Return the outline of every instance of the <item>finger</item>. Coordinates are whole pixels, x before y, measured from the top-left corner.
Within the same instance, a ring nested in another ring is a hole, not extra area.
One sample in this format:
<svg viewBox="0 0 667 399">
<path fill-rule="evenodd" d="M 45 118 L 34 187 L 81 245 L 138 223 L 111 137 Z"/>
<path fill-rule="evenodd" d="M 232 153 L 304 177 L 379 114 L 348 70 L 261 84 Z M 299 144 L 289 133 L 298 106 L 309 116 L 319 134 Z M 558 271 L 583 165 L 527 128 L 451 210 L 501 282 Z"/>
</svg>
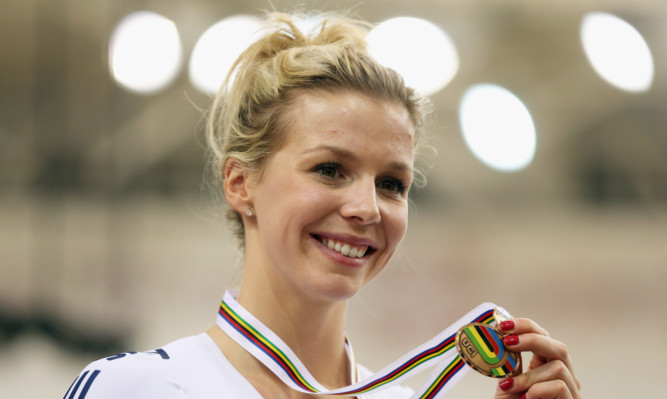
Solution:
<svg viewBox="0 0 667 399">
<path fill-rule="evenodd" d="M 513 386 L 519 391 L 529 391 L 533 386 L 542 384 L 551 381 L 562 381 L 567 389 L 574 398 L 578 397 L 580 388 L 576 379 L 567 366 L 561 360 L 554 360 L 546 364 L 516 377 Z M 553 387 L 554 385 L 547 385 Z"/>
<path fill-rule="evenodd" d="M 573 393 L 567 389 L 561 380 L 552 380 L 539 383 L 532 386 L 520 399 L 578 399 L 582 397 L 577 392 Z"/>
<path fill-rule="evenodd" d="M 533 353 L 533 358 L 531 361 L 529 369 L 531 370 L 556 360 L 564 363 L 572 375 L 575 375 L 571 359 L 566 345 L 561 342 L 537 333 L 526 333 L 519 335 L 509 335 L 504 338 L 504 343 L 509 350 L 520 352 L 528 351 Z M 574 377 L 578 387 L 580 385 L 578 379 Z"/>
<path fill-rule="evenodd" d="M 518 390 L 514 388 L 515 382 L 515 378 L 507 378 L 500 381 L 495 392 L 494 399 L 518 399 L 522 396 L 523 392 Z"/>
<path fill-rule="evenodd" d="M 515 318 L 517 319 L 508 320 L 501 322 L 499 326 L 502 332 L 506 334 L 513 334 L 534 333 L 542 335 L 549 337 L 548 331 L 532 320 L 523 318 Z"/>
<path fill-rule="evenodd" d="M 562 361 L 567 365 L 574 377 L 578 387 L 581 387 L 580 381 L 575 375 L 570 356 L 566 345 L 559 341 L 555 340 L 542 340 L 534 338 L 537 344 L 547 344 L 539 346 L 548 348 L 548 350 L 532 350 L 532 347 L 527 349 L 523 338 L 519 338 L 515 344 L 511 343 L 518 338 L 510 338 L 506 337 L 505 341 L 506 345 L 510 350 L 517 351 L 529 351 L 533 352 L 533 356 L 531 360 L 529 370 L 540 366 L 551 360 L 558 359 Z M 529 333 L 540 335 L 549 338 L 550 336 L 549 332 L 533 320 L 525 318 L 518 318 L 510 320 L 504 321 L 498 325 L 503 333 L 514 335 L 519 335 Z"/>
</svg>

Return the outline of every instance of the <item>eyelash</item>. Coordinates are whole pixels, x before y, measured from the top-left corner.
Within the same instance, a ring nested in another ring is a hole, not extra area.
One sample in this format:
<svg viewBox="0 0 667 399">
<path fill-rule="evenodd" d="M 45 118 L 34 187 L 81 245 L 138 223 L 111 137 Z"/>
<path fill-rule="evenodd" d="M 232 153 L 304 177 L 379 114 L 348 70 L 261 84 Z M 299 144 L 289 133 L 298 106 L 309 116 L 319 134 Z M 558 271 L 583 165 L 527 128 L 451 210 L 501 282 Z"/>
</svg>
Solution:
<svg viewBox="0 0 667 399">
<path fill-rule="evenodd" d="M 335 162 L 325 162 L 316 166 L 313 170 L 324 178 L 329 179 L 337 179 L 342 178 L 341 174 L 342 166 Z M 393 177 L 384 177 L 375 185 L 379 187 L 383 183 L 389 181 L 396 185 L 394 189 L 385 189 L 393 193 L 403 194 L 407 191 L 407 187 L 403 180 Z M 336 175 L 337 176 L 331 176 L 323 171 L 329 169 L 330 172 L 332 168 Z"/>
<path fill-rule="evenodd" d="M 396 189 L 390 190 L 389 191 L 398 193 L 399 194 L 404 194 L 406 190 L 406 186 L 404 182 L 400 179 L 391 177 L 389 178 L 383 178 L 380 183 L 381 183 L 388 180 L 387 179 L 396 185 Z"/>
<path fill-rule="evenodd" d="M 334 162 L 324 162 L 326 163 L 318 164 L 314 169 L 314 171 L 322 176 L 326 178 L 333 179 L 338 178 L 341 173 L 341 169 L 342 169 L 341 165 L 338 164 Z M 333 169 L 337 175 L 336 177 L 330 176 L 322 172 L 326 169 Z"/>
</svg>

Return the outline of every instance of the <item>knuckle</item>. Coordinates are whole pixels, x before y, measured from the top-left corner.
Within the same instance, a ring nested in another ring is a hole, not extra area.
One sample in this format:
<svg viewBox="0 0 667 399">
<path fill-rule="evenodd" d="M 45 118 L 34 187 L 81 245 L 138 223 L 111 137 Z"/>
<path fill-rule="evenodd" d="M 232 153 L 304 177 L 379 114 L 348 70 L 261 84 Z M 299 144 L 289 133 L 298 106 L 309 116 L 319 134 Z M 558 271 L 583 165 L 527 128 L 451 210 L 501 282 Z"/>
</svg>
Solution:
<svg viewBox="0 0 667 399">
<path fill-rule="evenodd" d="M 561 380 L 557 380 L 556 382 L 555 380 L 556 390 L 559 394 L 565 393 L 569 391 L 569 389 L 565 381 Z"/>
<path fill-rule="evenodd" d="M 568 373 L 568 369 L 565 363 L 561 360 L 555 360 L 551 362 L 551 366 L 554 372 L 557 377 L 562 378 L 566 377 Z"/>
<path fill-rule="evenodd" d="M 562 342 L 558 341 L 555 341 L 554 345 L 557 356 L 558 355 L 559 359 L 566 359 L 568 356 L 568 349 L 566 345 Z"/>
</svg>

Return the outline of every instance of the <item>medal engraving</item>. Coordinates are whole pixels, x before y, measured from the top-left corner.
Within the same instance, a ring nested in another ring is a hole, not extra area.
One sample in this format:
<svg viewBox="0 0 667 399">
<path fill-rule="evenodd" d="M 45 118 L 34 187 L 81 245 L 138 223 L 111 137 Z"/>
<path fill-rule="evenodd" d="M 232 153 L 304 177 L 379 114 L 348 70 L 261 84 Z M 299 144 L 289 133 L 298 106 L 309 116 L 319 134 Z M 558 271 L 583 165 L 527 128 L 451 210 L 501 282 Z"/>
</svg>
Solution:
<svg viewBox="0 0 667 399">
<path fill-rule="evenodd" d="M 470 340 L 467 336 L 463 336 L 461 340 L 461 344 L 467 353 L 469 357 L 473 357 L 477 356 L 477 351 L 474 347 Z"/>
</svg>

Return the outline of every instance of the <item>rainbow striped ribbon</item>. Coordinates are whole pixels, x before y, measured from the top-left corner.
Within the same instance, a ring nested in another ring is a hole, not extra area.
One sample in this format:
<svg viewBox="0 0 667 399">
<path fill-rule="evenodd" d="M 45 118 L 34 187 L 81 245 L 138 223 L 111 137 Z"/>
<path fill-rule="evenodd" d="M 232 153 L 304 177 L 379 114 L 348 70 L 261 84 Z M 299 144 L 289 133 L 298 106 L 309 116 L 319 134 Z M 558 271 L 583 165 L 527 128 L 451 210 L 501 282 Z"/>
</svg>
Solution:
<svg viewBox="0 0 667 399">
<path fill-rule="evenodd" d="M 314 378 L 290 348 L 274 333 L 239 304 L 235 299 L 237 292 L 228 290 L 224 295 L 217 317 L 217 324 L 222 330 L 267 367 L 288 386 L 300 392 L 323 395 L 345 395 L 352 396 L 380 390 L 396 384 L 426 369 L 435 367 L 435 370 L 420 389 L 411 397 L 415 399 L 429 399 L 442 398 L 469 369 L 455 350 L 455 334 L 463 326 L 472 322 L 491 324 L 495 321 L 493 315 L 496 305 L 489 303 L 481 304 L 436 336 L 400 358 L 385 368 L 366 379 L 348 386 L 332 390 L 326 388 Z M 356 368 L 353 356 L 349 355 L 352 364 L 351 370 Z M 346 348 L 351 355 L 350 344 L 346 342 Z"/>
</svg>

